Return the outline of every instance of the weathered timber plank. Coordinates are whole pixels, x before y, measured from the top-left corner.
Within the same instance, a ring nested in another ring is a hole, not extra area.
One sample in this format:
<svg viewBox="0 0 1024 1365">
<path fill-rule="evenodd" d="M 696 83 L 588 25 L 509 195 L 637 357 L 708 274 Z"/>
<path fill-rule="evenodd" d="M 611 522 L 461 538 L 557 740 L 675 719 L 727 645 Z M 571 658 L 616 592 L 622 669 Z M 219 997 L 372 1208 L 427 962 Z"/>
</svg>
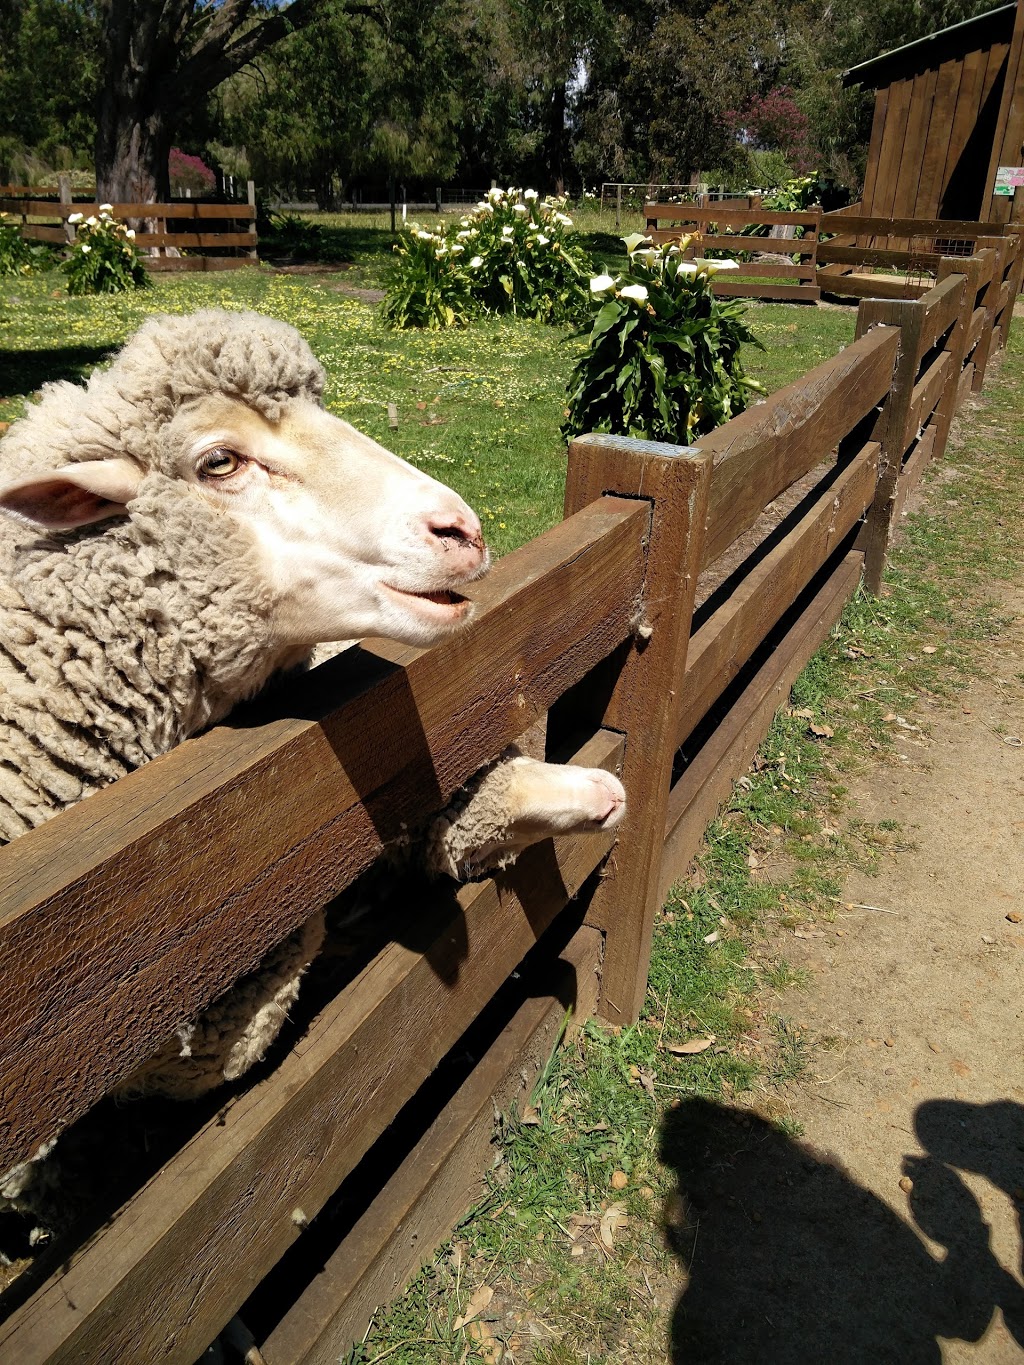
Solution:
<svg viewBox="0 0 1024 1365">
<path fill-rule="evenodd" d="M 698 441 L 698 448 L 715 456 L 702 568 L 711 563 L 741 534 L 751 526 L 768 502 L 823 460 L 889 390 L 898 341 L 895 330 L 876 329 L 795 382 Z"/>
<path fill-rule="evenodd" d="M 987 55 L 981 48 L 967 53 L 962 62 L 961 77 L 948 140 L 947 153 L 942 173 L 940 191 L 940 212 L 952 179 L 977 122 Z"/>
<path fill-rule="evenodd" d="M 256 210 L 247 204 L 235 203 L 218 204 L 194 202 L 178 203 L 119 203 L 111 205 L 113 216 L 120 218 L 161 218 L 184 219 L 190 218 L 249 219 L 256 216 Z M 42 217 L 46 216 L 64 219 L 79 212 L 86 217 L 99 215 L 99 203 L 65 203 L 43 200 L 0 199 L 0 211 L 11 212 Z"/>
<path fill-rule="evenodd" d="M 659 891 L 663 902 L 674 882 L 685 874 L 707 828 L 732 789 L 733 783 L 746 769 L 798 675 L 837 620 L 860 579 L 862 555 L 851 550 L 801 614 L 672 789 L 669 799 Z"/>
<path fill-rule="evenodd" d="M 353 1343 L 361 1340 L 375 1308 L 393 1299 L 480 1195 L 494 1128 L 494 1115 L 520 1106 L 527 1098 L 565 1022 L 567 991 L 576 995 L 572 1021 L 579 1023 L 595 1010 L 602 939 L 598 931 L 582 926 L 561 955 L 563 985 L 541 985 L 542 994 L 524 1004 L 448 1105 L 260 1349 L 267 1365 L 335 1365 Z"/>
<path fill-rule="evenodd" d="M 5 1007 L 0 1023 L 0 1169 L 5 1169 L 80 1114 L 162 1044 L 182 1019 L 192 1017 L 373 861 L 387 842 L 445 803 L 452 792 L 627 638 L 643 574 L 649 507 L 627 500 L 602 499 L 502 561 L 475 590 L 481 612 L 465 632 L 432 651 L 413 653 L 405 670 L 365 649 L 324 667 L 280 704 L 286 715 L 260 726 L 221 728 L 188 743 L 0 850 L 0 972 L 5 983 Z"/>
<path fill-rule="evenodd" d="M 908 432 L 911 438 L 916 438 L 918 431 L 927 424 L 939 402 L 947 381 L 951 364 L 951 357 L 948 351 L 943 350 L 935 359 L 913 389 L 908 420 Z"/>
<path fill-rule="evenodd" d="M 570 443 L 565 508 L 568 514 L 610 490 L 644 499 L 652 521 L 642 596 L 637 606 L 643 630 L 615 660 L 618 667 L 609 696 L 606 677 L 589 679 L 572 699 L 583 715 L 627 736 L 622 779 L 626 789 L 643 795 L 627 804 L 612 857 L 588 907 L 588 922 L 605 932 L 605 951 L 600 1014 L 614 1024 L 629 1024 L 638 1018 L 645 996 L 653 929 L 665 807 L 671 777 L 673 746 L 680 695 L 676 682 L 684 673 L 705 523 L 712 456 L 698 450 L 591 433 Z"/>
<path fill-rule="evenodd" d="M 920 345 L 922 349 L 918 361 L 928 351 L 956 320 L 962 306 L 965 283 L 965 275 L 956 271 L 956 265 L 949 267 L 952 273 L 940 280 L 919 299 L 925 313 L 921 327 Z"/>
<path fill-rule="evenodd" d="M 973 362 L 969 362 L 965 366 L 958 385 L 957 396 L 957 408 L 961 408 L 972 391 L 972 385 L 974 369 Z"/>
<path fill-rule="evenodd" d="M 873 593 L 879 593 L 891 532 L 893 499 L 905 452 L 916 435 L 916 427 L 911 429 L 913 401 L 920 357 L 923 352 L 921 334 L 925 319 L 925 308 L 921 301 L 889 301 L 867 300 L 858 309 L 857 336 L 872 335 L 871 329 L 895 332 L 899 342 L 891 385 L 878 429 L 882 444 L 876 488 L 862 541 L 865 549 L 865 586 Z"/>
<path fill-rule="evenodd" d="M 949 110 L 954 108 L 962 74 L 962 61 L 955 58 L 939 64 L 934 97 L 931 108 L 918 191 L 913 210 L 914 214 L 921 217 L 938 212 L 943 190 L 942 173 L 946 160 L 951 130 Z"/>
<path fill-rule="evenodd" d="M 851 216 L 860 210 L 873 205 L 878 166 L 887 113 L 889 88 L 886 84 L 876 91 L 869 145 L 869 150 L 861 201 L 845 210 L 847 214 Z M 823 224 L 837 213 L 842 214 L 844 210 L 838 210 L 828 214 L 823 214 Z"/>
<path fill-rule="evenodd" d="M 818 274 L 818 282 L 824 293 L 867 299 L 916 299 L 926 292 L 930 285 L 909 281 L 905 279 L 857 274 L 840 276 Z"/>
<path fill-rule="evenodd" d="M 744 283 L 740 280 L 727 279 L 717 275 L 712 282 L 713 292 L 718 296 L 761 298 L 788 301 L 812 303 L 819 301 L 821 290 L 814 284 L 799 285 Z"/>
<path fill-rule="evenodd" d="M 146 232 L 138 231 L 134 244 L 139 248 L 170 246 L 185 249 L 230 247 L 251 245 L 251 235 L 247 232 L 226 231 L 222 232 Z"/>
<path fill-rule="evenodd" d="M 972 314 L 967 333 L 966 353 L 970 355 L 977 345 L 982 335 L 987 319 L 985 307 L 977 307 Z"/>
<path fill-rule="evenodd" d="M 692 204 L 646 204 L 644 210 L 647 220 L 668 220 L 673 222 L 695 224 L 713 222 L 733 226 L 764 225 L 775 226 L 797 225 L 817 228 L 821 217 L 820 210 L 784 211 L 768 211 L 757 208 L 730 209 L 717 207 L 714 203 L 703 208 Z"/>
<path fill-rule="evenodd" d="M 934 218 L 903 218 L 855 215 L 844 210 L 836 214 L 825 214 L 822 221 L 823 230 L 839 234 L 850 233 L 859 238 L 868 236 L 901 237 L 919 236 L 957 238 L 972 240 L 988 235 L 998 235 L 1006 230 L 1003 225 L 987 222 Z"/>
<path fill-rule="evenodd" d="M 914 271 L 935 271 L 943 256 L 938 252 L 835 246 L 829 241 L 820 246 L 817 255 L 818 262 L 880 267 L 891 267 Z"/>
<path fill-rule="evenodd" d="M 919 482 L 925 468 L 933 457 L 936 433 L 936 425 L 929 425 L 906 458 L 897 485 L 893 505 L 893 526 L 897 528 L 907 500 Z"/>
<path fill-rule="evenodd" d="M 938 71 L 934 66 L 915 74 L 911 98 L 911 103 L 892 211 L 894 217 L 912 214 L 915 206 L 924 158 L 926 133 L 933 104 Z M 903 243 L 898 239 L 892 245 L 899 248 Z"/>
<path fill-rule="evenodd" d="M 169 1365 L 191 1365 L 299 1234 L 296 1208 L 311 1219 L 452 1046 L 606 854 L 613 835 L 579 835 L 533 847 L 501 877 L 457 889 L 425 889 L 416 924 L 422 952 L 393 942 L 322 1012 L 271 1075 L 228 1103 L 170 1162 L 0 1328 L 0 1358 L 30 1365 L 108 1365 L 112 1361 L 165 1361 Z M 622 757 L 622 736 L 600 733 L 574 756 L 580 764 L 616 768 Z"/>
<path fill-rule="evenodd" d="M 864 447 L 810 508 L 798 524 L 745 577 L 730 596 L 694 633 L 690 642 L 676 743 L 680 747 L 732 680 L 872 503 L 880 451 L 878 442 L 871 442 Z"/>
<path fill-rule="evenodd" d="M 65 229 L 57 227 L 50 227 L 33 224 L 29 224 L 21 227 L 21 236 L 27 240 L 44 242 L 61 245 L 66 243 Z"/>
<path fill-rule="evenodd" d="M 899 170 L 902 159 L 908 118 L 910 113 L 913 82 L 912 78 L 895 80 L 890 87 L 888 104 L 881 144 L 878 155 L 878 166 L 871 207 L 883 216 L 892 217 Z"/>
<path fill-rule="evenodd" d="M 814 272 L 814 265 L 812 261 L 802 264 L 795 264 L 783 261 L 737 261 L 738 271 L 734 272 L 730 271 L 730 275 L 735 278 L 741 278 L 745 276 L 785 279 L 813 280 Z M 750 251 L 748 247 L 736 245 L 736 239 L 732 238 L 729 247 L 722 248 L 738 253 Z M 716 281 L 721 277 L 716 276 Z M 757 239 L 765 241 L 769 239 Z"/>
</svg>

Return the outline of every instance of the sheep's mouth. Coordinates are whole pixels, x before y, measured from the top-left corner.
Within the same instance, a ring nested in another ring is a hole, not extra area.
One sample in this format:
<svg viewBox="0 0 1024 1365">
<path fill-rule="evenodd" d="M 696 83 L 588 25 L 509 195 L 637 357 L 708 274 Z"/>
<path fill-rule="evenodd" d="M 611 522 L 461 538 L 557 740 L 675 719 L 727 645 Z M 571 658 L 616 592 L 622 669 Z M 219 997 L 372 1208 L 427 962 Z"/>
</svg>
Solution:
<svg viewBox="0 0 1024 1365">
<path fill-rule="evenodd" d="M 433 620 L 442 619 L 453 622 L 462 620 L 471 612 L 473 604 L 469 599 L 450 589 L 415 591 L 397 588 L 385 582 L 381 586 L 392 596 L 402 599 L 403 605 L 410 606 L 415 610 L 428 614 Z"/>
</svg>

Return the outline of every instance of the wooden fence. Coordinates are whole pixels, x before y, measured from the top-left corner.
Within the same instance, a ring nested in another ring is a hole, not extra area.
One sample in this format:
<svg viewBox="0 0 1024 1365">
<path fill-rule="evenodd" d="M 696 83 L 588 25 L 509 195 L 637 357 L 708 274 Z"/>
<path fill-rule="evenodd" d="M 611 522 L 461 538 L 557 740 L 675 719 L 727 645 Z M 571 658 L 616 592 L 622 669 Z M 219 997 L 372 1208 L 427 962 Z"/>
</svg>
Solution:
<svg viewBox="0 0 1024 1365">
<path fill-rule="evenodd" d="M 192 1362 L 241 1307 L 268 1365 L 336 1360 L 474 1201 L 491 1139 L 494 1108 L 523 1101 L 572 1008 L 622 1024 L 636 1019 L 643 1000 L 655 911 L 758 746 L 794 679 L 833 625 L 865 571 L 874 587 L 909 489 L 946 442 L 950 420 L 1001 333 L 980 277 L 952 272 L 919 299 L 862 304 L 857 339 L 840 353 L 688 449 L 592 434 L 570 445 L 565 521 L 498 563 L 479 589 L 479 614 L 464 634 L 429 652 L 370 643 L 318 669 L 292 694 L 189 742 L 0 850 L 0 959 L 5 987 L 0 1029 L 0 1171 L 67 1127 L 309 915 L 329 903 L 501 748 L 546 718 L 548 754 L 620 771 L 631 800 L 614 835 L 571 837 L 533 848 L 498 878 L 462 887 L 406 884 L 346 968 L 312 986 L 263 1076 L 188 1111 L 190 1129 L 89 1236 L 49 1249 L 1 1298 L 0 1359 L 33 1362 Z"/>
<path fill-rule="evenodd" d="M 791 301 L 816 302 L 821 296 L 815 279 L 820 211 L 779 212 L 764 210 L 752 201 L 750 207 L 731 207 L 731 200 L 725 206 L 649 203 L 645 206 L 646 232 L 656 244 L 670 242 L 695 231 L 701 233 L 701 240 L 687 248 L 684 254 L 691 259 L 711 249 L 725 252 L 740 265 L 739 270 L 713 279 L 716 294 Z"/>
<path fill-rule="evenodd" d="M 230 270 L 251 264 L 259 260 L 254 182 L 249 181 L 247 203 L 213 203 L 187 200 L 173 203 L 116 203 L 111 206 L 114 217 L 136 226 L 135 244 L 144 254 L 146 268 L 151 271 L 191 271 Z M 68 220 L 77 213 L 88 217 L 99 213 L 98 202 L 73 202 L 70 192 L 62 185 L 59 198 L 43 198 L 42 191 L 19 187 L 4 187 L 0 197 L 0 211 L 20 218 L 22 236 L 31 241 L 63 246 L 75 241 L 76 227 Z"/>
</svg>

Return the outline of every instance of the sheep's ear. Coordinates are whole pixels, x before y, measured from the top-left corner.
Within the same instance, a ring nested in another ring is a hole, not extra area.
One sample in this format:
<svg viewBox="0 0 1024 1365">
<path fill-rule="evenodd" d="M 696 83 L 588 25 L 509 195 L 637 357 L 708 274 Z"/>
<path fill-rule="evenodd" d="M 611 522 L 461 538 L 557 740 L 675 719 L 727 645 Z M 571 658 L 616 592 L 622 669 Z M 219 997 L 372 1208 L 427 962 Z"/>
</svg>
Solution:
<svg viewBox="0 0 1024 1365">
<path fill-rule="evenodd" d="M 124 457 L 70 464 L 22 479 L 0 489 L 0 509 L 39 529 L 51 531 L 68 530 L 124 514 L 126 504 L 137 495 L 142 473 L 138 466 Z"/>
</svg>

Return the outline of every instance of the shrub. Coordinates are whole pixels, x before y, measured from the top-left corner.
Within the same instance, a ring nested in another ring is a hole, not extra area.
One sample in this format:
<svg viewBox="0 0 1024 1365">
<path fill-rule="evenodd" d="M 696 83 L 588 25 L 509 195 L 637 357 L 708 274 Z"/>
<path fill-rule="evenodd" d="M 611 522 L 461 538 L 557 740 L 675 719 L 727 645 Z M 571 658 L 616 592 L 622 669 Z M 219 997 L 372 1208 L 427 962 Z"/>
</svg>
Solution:
<svg viewBox="0 0 1024 1365">
<path fill-rule="evenodd" d="M 743 342 L 761 346 L 745 322 L 745 308 L 737 301 L 718 299 L 712 291 L 712 275 L 735 265 L 729 262 L 684 259 L 679 245 L 653 249 L 638 235 L 625 239 L 629 256 L 629 270 L 622 276 L 598 275 L 589 282 L 595 309 L 587 350 L 575 367 L 569 381 L 567 419 L 561 430 L 567 439 L 588 430 L 687 444 L 745 409 L 752 393 L 761 392 L 761 385 L 745 376 L 739 354 Z"/>
<path fill-rule="evenodd" d="M 48 259 L 48 254 L 45 249 L 31 244 L 22 237 L 19 224 L 7 215 L 0 213 L 0 276 L 29 274 L 33 269 L 42 267 Z"/>
<path fill-rule="evenodd" d="M 194 195 L 200 195 L 212 192 L 216 185 L 216 173 L 202 161 L 201 157 L 186 153 L 178 148 L 172 148 L 169 155 L 168 167 L 169 179 L 173 192 L 181 194 L 188 190 Z"/>
<path fill-rule="evenodd" d="M 413 223 L 395 245 L 395 258 L 389 277 L 382 310 L 385 321 L 395 328 L 419 327 L 437 329 L 466 324 L 476 310 L 465 265 L 460 258 L 464 255 L 464 247 L 457 243 L 449 245 L 442 225 L 433 233 Z"/>
<path fill-rule="evenodd" d="M 150 281 L 134 244 L 135 232 L 113 218 L 110 205 L 101 205 L 99 216 L 86 218 L 78 213 L 70 215 L 68 221 L 77 228 L 75 241 L 61 267 L 68 278 L 68 292 L 72 295 L 115 293 L 147 287 Z"/>
<path fill-rule="evenodd" d="M 541 199 L 535 190 L 492 189 L 470 214 L 452 225 L 440 224 L 434 234 L 413 223 L 396 246 L 396 261 L 384 308 L 385 319 L 395 326 L 444 326 L 463 323 L 477 311 L 512 314 L 551 323 L 580 319 L 588 307 L 587 281 L 592 269 L 589 255 L 565 210 L 565 199 Z"/>
</svg>

